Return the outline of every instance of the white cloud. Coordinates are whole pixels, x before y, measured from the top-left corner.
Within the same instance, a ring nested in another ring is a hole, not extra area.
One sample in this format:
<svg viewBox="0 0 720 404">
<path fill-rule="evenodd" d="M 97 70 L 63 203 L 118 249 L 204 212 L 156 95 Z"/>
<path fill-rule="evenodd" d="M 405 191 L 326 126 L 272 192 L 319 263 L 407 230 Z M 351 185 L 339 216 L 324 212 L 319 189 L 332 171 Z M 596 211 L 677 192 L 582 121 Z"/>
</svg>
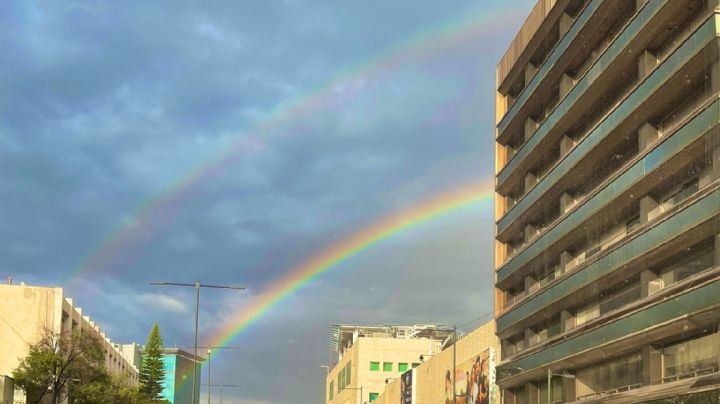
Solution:
<svg viewBox="0 0 720 404">
<path fill-rule="evenodd" d="M 136 300 L 140 307 L 151 307 L 169 312 L 181 314 L 187 313 L 188 309 L 187 305 L 180 301 L 180 300 L 168 295 L 156 293 L 145 293 L 136 296 Z"/>
</svg>

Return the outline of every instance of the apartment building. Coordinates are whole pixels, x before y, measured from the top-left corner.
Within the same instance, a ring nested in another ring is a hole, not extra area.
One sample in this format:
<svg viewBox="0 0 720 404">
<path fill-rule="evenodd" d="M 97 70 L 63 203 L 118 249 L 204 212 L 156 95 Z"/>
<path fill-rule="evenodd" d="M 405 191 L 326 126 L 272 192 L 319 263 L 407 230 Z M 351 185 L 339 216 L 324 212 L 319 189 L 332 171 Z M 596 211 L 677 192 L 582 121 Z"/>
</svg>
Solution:
<svg viewBox="0 0 720 404">
<path fill-rule="evenodd" d="M 74 306 L 72 299 L 65 296 L 62 288 L 4 284 L 0 288 L 0 346 L 2 350 L 0 357 L 0 374 L 9 375 L 17 368 L 19 361 L 29 353 L 29 345 L 39 340 L 46 330 L 50 330 L 58 334 L 78 330 L 95 334 L 104 348 L 106 367 L 111 374 L 126 376 L 130 384 L 138 385 L 138 371 L 93 320 L 85 314 L 82 308 Z"/>
<path fill-rule="evenodd" d="M 399 378 L 388 383 L 384 391 L 376 400 L 377 404 L 391 404 L 404 403 L 407 395 L 412 395 L 412 404 L 439 404 L 452 403 L 453 393 L 452 385 L 455 385 L 455 397 L 458 404 L 467 403 L 497 403 L 498 392 L 495 387 L 494 374 L 496 353 L 499 348 L 499 343 L 495 333 L 495 323 L 491 320 L 458 339 L 457 343 L 450 346 L 424 361 L 412 371 L 411 385 L 403 384 Z M 476 389 L 466 387 L 473 384 L 480 386 Z M 453 367 L 455 371 L 455 377 L 453 382 Z"/>
<path fill-rule="evenodd" d="M 497 334 L 501 342 L 501 360 L 496 371 L 504 403 L 591 402 L 644 402 L 678 396 L 719 398 L 720 378 L 720 137 L 720 69 L 718 62 L 720 11 L 718 0 L 640 0 L 636 1 L 570 0 L 539 0 L 498 65 L 496 75 L 496 247 L 495 298 Z"/>
<path fill-rule="evenodd" d="M 453 343 L 454 330 L 443 325 L 426 324 L 409 326 L 387 325 L 372 326 L 354 325 L 334 325 L 331 329 L 331 350 L 337 354 L 339 360 L 328 372 L 326 379 L 326 404 L 364 403 L 375 401 L 383 391 L 386 385 L 410 369 L 417 367 L 424 360 L 428 359 Z"/>
</svg>

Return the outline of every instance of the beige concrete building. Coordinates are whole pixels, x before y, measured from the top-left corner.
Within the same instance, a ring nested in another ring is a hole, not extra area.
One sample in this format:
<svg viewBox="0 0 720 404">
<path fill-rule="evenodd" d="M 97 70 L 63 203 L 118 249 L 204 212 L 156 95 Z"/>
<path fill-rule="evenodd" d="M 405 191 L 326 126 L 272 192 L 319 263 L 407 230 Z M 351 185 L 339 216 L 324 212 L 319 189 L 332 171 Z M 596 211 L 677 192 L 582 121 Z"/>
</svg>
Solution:
<svg viewBox="0 0 720 404">
<path fill-rule="evenodd" d="M 338 353 L 338 362 L 328 373 L 326 380 L 326 391 L 325 398 L 327 404 L 354 404 L 375 401 L 383 391 L 386 385 L 408 370 L 418 366 L 423 360 L 431 357 L 452 343 L 453 330 L 443 325 L 382 326 L 335 325 L 331 331 L 332 350 Z"/>
<path fill-rule="evenodd" d="M 414 404 L 444 404 L 451 397 L 452 392 L 447 389 L 446 381 L 448 373 L 453 369 L 453 362 L 461 375 L 463 365 L 473 361 L 475 357 L 491 358 L 486 367 L 489 389 L 493 399 L 485 402 L 497 402 L 499 395 L 499 391 L 494 385 L 494 357 L 499 348 L 499 341 L 495 334 L 495 323 L 491 321 L 481 326 L 459 339 L 456 345 L 452 345 L 439 352 L 422 363 L 414 369 Z M 384 391 L 376 400 L 376 404 L 401 404 L 401 385 L 400 380 L 396 379 L 387 385 Z M 456 379 L 455 383 L 459 386 L 456 390 L 456 397 L 458 404 L 467 403 L 462 392 L 462 381 Z"/>
<path fill-rule="evenodd" d="M 85 314 L 82 308 L 74 306 L 72 299 L 65 297 L 62 288 L 52 287 L 37 287 L 22 285 L 0 285 L 0 346 L 2 350 L 0 354 L 0 375 L 11 375 L 14 369 L 18 366 L 20 359 L 28 354 L 29 345 L 39 340 L 45 329 L 60 333 L 78 330 L 95 334 L 102 343 L 105 353 L 106 368 L 113 374 L 126 376 L 133 385 L 138 384 L 138 371 L 93 320 Z"/>
<path fill-rule="evenodd" d="M 502 343 L 501 362 L 497 368 L 497 383 L 503 390 L 505 403 L 587 402 L 643 402 L 683 396 L 683 402 L 720 401 L 720 96 L 720 9 L 718 0 L 539 0 L 497 67 L 496 150 L 496 242 L 495 301 L 497 334 Z"/>
</svg>

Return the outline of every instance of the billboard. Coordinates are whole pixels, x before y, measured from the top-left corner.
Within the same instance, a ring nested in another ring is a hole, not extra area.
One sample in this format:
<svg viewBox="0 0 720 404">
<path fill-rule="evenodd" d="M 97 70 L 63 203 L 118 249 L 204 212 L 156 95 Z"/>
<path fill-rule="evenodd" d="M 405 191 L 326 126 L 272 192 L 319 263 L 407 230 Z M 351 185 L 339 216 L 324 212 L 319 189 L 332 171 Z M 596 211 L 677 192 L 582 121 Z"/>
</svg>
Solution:
<svg viewBox="0 0 720 404">
<path fill-rule="evenodd" d="M 401 385 L 400 392 L 401 390 L 401 404 L 415 404 L 415 391 L 414 387 L 415 383 L 415 369 L 410 369 L 401 375 L 400 381 Z"/>
<path fill-rule="evenodd" d="M 494 352 L 491 348 L 487 350 L 472 356 L 472 358 L 460 364 L 455 368 L 454 383 L 454 388 L 455 404 L 493 404 L 494 400 L 495 377 L 494 370 Z M 445 374 L 445 404 L 453 404 L 453 373 L 449 368 Z"/>
</svg>

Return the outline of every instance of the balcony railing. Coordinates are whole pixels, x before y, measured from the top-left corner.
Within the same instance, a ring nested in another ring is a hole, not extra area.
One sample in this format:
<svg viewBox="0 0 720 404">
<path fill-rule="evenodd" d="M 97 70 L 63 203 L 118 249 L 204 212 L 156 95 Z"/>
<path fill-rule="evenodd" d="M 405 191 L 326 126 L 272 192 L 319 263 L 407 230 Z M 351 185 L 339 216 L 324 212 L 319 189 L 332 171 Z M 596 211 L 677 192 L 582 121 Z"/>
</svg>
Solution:
<svg viewBox="0 0 720 404">
<path fill-rule="evenodd" d="M 559 180 L 563 177 L 600 143 L 653 94 L 661 88 L 669 78 L 673 76 L 715 37 L 714 18 L 706 22 L 681 45 L 643 81 L 637 84 L 626 98 L 621 101 L 614 110 L 610 113 L 594 127 L 589 132 L 575 147 L 569 154 L 564 157 L 531 189 L 522 196 L 514 205 L 497 223 L 498 232 L 502 232 L 526 210 L 535 203 Z M 498 184 L 503 183 L 503 170 L 498 177 Z M 520 151 L 507 167 L 520 156 Z M 538 135 L 537 131 L 530 142 Z"/>
<path fill-rule="evenodd" d="M 625 392 L 643 387 L 643 383 L 635 383 L 616 388 L 607 390 L 601 392 L 593 393 L 588 394 L 577 397 L 576 400 L 581 401 L 608 397 L 617 394 Z"/>
</svg>

